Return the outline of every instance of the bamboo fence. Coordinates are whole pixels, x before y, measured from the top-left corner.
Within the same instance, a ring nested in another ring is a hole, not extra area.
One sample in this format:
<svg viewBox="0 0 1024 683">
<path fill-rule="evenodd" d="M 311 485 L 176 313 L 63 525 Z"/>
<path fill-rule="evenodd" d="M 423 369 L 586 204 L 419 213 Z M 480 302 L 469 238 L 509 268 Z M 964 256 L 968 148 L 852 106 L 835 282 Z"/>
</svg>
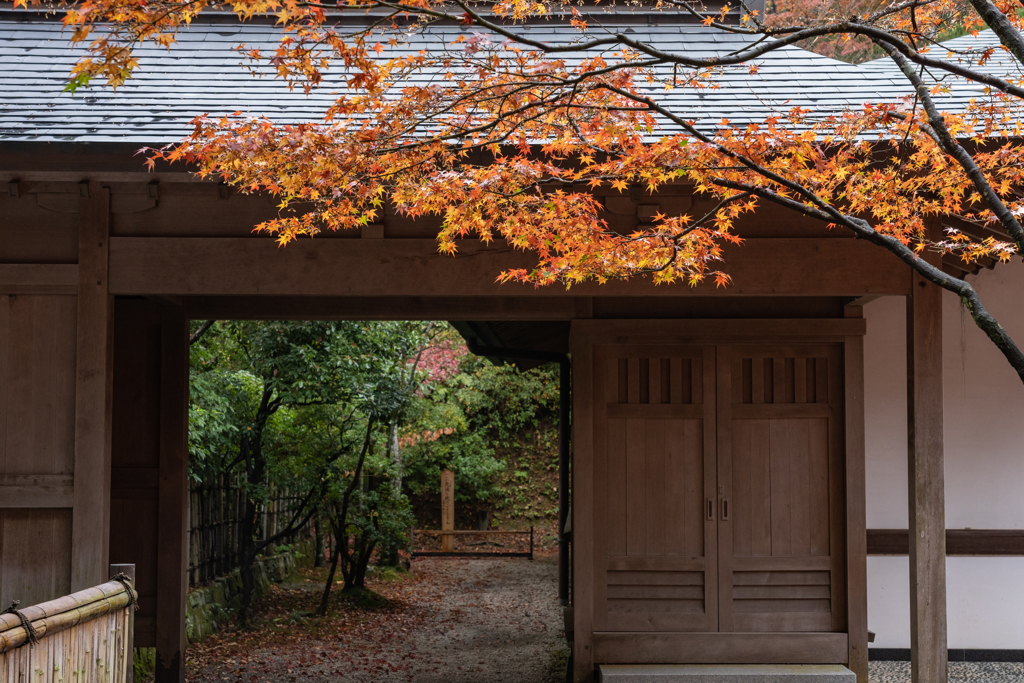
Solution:
<svg viewBox="0 0 1024 683">
<path fill-rule="evenodd" d="M 134 662 L 131 647 L 132 607 L 135 597 L 134 591 L 119 581 L 109 582 L 24 609 L 20 612 L 33 626 L 37 639 L 33 644 L 17 613 L 0 614 L 0 683 L 124 683 L 129 677 Z"/>
<path fill-rule="evenodd" d="M 193 483 L 190 488 L 189 507 L 189 562 L 188 573 L 190 585 L 200 585 L 231 572 L 238 567 L 241 547 L 241 520 L 245 510 L 246 494 L 241 475 L 236 474 L 222 474 L 207 481 Z M 288 489 L 276 490 L 268 504 L 261 506 L 258 515 L 258 538 L 267 539 L 286 527 L 301 499 Z M 280 541 L 288 544 L 309 535 L 309 529 L 302 529 Z"/>
</svg>

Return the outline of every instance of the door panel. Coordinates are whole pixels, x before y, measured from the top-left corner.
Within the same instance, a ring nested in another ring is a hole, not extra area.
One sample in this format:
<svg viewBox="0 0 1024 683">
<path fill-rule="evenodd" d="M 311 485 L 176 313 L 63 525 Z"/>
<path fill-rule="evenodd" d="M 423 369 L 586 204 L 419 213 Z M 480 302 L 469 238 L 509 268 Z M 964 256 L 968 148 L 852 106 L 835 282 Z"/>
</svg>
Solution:
<svg viewBox="0 0 1024 683">
<path fill-rule="evenodd" d="M 771 346 L 719 347 L 718 368 L 718 436 L 720 627 L 721 631 L 839 631 L 844 616 L 841 478 L 842 398 L 839 347 L 830 345 Z"/>
<path fill-rule="evenodd" d="M 713 515 L 715 467 L 714 386 L 714 347 L 663 346 L 608 346 L 595 348 L 595 389 L 599 397 L 596 408 L 602 414 L 595 422 L 595 473 L 597 520 L 596 630 L 605 631 L 716 631 L 718 606 L 715 520 Z"/>
</svg>

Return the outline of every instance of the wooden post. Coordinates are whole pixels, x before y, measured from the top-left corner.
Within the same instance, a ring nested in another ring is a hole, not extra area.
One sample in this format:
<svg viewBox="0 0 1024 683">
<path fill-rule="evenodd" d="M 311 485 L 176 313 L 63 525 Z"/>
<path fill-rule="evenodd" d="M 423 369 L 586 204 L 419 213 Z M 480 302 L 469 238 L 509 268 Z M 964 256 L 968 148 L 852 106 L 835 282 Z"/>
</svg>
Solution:
<svg viewBox="0 0 1024 683">
<path fill-rule="evenodd" d="M 188 581 L 187 524 L 188 469 L 187 448 L 188 420 L 188 322 L 181 307 L 165 307 L 162 314 L 161 363 L 159 489 L 156 648 L 156 683 L 185 683 L 186 618 L 185 604 Z"/>
<path fill-rule="evenodd" d="M 947 656 L 943 436 L 942 290 L 914 272 L 907 313 L 908 385 L 908 430 L 911 634 L 912 679 L 914 683 L 947 683 Z"/>
<path fill-rule="evenodd" d="M 82 183 L 79 210 L 79 276 L 77 306 L 77 336 L 75 401 L 74 481 L 72 527 L 71 590 L 77 591 L 102 583 L 109 558 L 113 329 L 113 300 L 108 291 L 108 251 L 110 211 L 110 193 L 108 188 Z"/>
<path fill-rule="evenodd" d="M 858 683 L 868 683 L 867 567 L 865 442 L 864 425 L 864 393 L 863 336 L 847 336 L 844 349 L 845 371 L 845 464 L 847 536 L 846 541 L 847 577 L 847 617 L 849 640 L 848 652 L 850 669 L 856 674 Z M 861 306 L 846 306 L 846 317 L 862 317 Z"/>
<path fill-rule="evenodd" d="M 595 561 L 594 552 L 594 450 L 593 418 L 594 384 L 593 344 L 590 338 L 576 329 L 574 324 L 571 334 L 571 347 L 574 366 L 572 393 L 573 406 L 572 439 L 574 446 L 572 476 L 573 553 L 572 574 L 572 602 L 574 625 L 572 651 L 573 683 L 592 683 L 594 679 L 594 654 L 593 650 Z"/>
<path fill-rule="evenodd" d="M 128 620 L 127 643 L 128 661 L 126 667 L 126 677 L 124 683 L 133 683 L 134 679 L 134 608 L 129 610 Z M 109 576 L 112 577 L 122 573 L 128 576 L 134 588 L 136 585 L 136 568 L 135 564 L 109 564 Z"/>
<path fill-rule="evenodd" d="M 441 474 L 442 516 L 441 523 L 442 531 L 447 531 L 454 530 L 454 473 L 450 470 L 443 470 Z M 446 534 L 442 536 L 442 552 L 455 552 L 455 544 L 454 535 Z"/>
</svg>

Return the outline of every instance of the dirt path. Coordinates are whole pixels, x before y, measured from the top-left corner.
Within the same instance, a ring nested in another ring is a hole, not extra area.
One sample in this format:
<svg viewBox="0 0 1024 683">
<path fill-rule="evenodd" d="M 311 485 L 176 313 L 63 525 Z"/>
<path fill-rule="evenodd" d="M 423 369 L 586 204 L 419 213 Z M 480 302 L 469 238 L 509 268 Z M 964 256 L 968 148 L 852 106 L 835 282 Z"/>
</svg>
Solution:
<svg viewBox="0 0 1024 683">
<path fill-rule="evenodd" d="M 557 574 L 553 560 L 494 559 L 472 560 L 423 559 L 415 561 L 412 575 L 397 581 L 369 583 L 371 588 L 389 599 L 388 607 L 364 609 L 339 601 L 325 620 L 305 618 L 296 613 L 312 609 L 318 597 L 320 574 L 308 574 L 309 579 L 276 587 L 263 608 L 263 626 L 251 633 L 227 631 L 189 649 L 189 682 L 224 681 L 250 683 L 283 681 L 394 683 L 475 683 L 506 681 L 521 683 L 559 683 L 564 675 L 565 644 L 556 596 Z"/>
</svg>

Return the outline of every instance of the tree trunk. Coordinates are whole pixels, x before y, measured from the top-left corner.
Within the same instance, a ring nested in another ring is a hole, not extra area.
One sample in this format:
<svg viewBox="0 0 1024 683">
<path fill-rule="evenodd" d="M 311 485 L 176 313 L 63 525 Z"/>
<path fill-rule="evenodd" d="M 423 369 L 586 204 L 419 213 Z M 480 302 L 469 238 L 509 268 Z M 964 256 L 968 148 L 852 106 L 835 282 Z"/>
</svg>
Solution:
<svg viewBox="0 0 1024 683">
<path fill-rule="evenodd" d="M 322 567 L 326 564 L 325 555 L 325 536 L 323 532 L 323 525 L 322 516 L 318 514 L 315 518 L 314 527 L 315 531 L 314 534 L 315 543 L 314 560 L 314 567 Z M 333 566 L 336 566 L 336 559 L 332 558 L 332 575 L 333 573 Z"/>
<path fill-rule="evenodd" d="M 334 553 L 332 553 L 332 560 L 321 601 L 320 605 L 317 611 L 317 615 L 321 617 L 326 616 L 328 607 L 330 593 L 333 585 L 334 578 L 338 563 L 340 552 L 340 545 L 336 545 Z"/>
</svg>

